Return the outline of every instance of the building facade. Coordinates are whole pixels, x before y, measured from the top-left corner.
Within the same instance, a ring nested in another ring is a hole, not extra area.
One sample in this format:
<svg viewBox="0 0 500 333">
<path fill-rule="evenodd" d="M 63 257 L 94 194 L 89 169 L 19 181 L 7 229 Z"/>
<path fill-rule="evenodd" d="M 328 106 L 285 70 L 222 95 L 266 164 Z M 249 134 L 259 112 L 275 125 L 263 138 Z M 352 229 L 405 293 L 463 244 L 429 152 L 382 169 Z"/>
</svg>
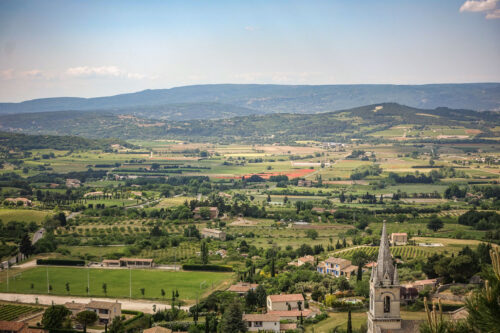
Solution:
<svg viewBox="0 0 500 333">
<path fill-rule="evenodd" d="M 376 267 L 372 268 L 372 273 L 370 279 L 370 300 L 367 324 L 368 328 L 367 333 L 398 332 L 402 327 L 402 322 L 400 314 L 400 287 L 397 269 L 393 264 L 392 256 L 390 252 L 389 241 L 386 231 L 386 226 L 384 221 L 382 232 L 381 239 Z"/>
<path fill-rule="evenodd" d="M 357 273 L 358 267 L 352 264 L 350 260 L 342 259 L 343 258 L 330 257 L 324 261 L 320 262 L 317 267 L 317 271 L 322 274 L 326 274 L 336 276 L 334 277 L 339 277 L 343 276 L 349 279 L 349 278 Z"/>
</svg>

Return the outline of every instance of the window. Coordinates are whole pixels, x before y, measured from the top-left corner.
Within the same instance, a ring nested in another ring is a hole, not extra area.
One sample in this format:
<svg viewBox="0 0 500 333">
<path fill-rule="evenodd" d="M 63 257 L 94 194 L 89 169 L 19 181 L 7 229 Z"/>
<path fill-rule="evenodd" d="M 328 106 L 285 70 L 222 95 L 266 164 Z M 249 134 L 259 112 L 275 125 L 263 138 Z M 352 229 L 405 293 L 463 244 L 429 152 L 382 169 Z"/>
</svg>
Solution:
<svg viewBox="0 0 500 333">
<path fill-rule="evenodd" d="M 255 322 L 254 323 L 254 327 L 262 327 L 263 326 L 263 322 L 261 321 L 257 321 Z"/>
<path fill-rule="evenodd" d="M 385 296 L 384 301 L 384 313 L 389 313 L 390 311 L 390 301 L 391 301 L 389 296 Z"/>
</svg>

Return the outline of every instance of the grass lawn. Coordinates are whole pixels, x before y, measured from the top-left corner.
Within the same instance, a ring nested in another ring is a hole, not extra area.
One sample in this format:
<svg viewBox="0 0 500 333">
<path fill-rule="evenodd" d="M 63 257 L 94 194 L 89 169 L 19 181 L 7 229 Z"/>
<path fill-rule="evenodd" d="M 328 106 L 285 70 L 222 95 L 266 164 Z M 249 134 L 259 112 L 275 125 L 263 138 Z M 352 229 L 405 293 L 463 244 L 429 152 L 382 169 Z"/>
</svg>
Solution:
<svg viewBox="0 0 500 333">
<path fill-rule="evenodd" d="M 5 223 L 12 221 L 27 222 L 32 222 L 41 223 L 45 217 L 52 213 L 45 211 L 41 211 L 29 209 L 4 209 L 3 207 L 0 211 L 0 219 Z"/>
<path fill-rule="evenodd" d="M 47 294 L 47 269 L 49 276 L 49 282 L 52 287 L 51 294 L 62 295 L 87 296 L 86 290 L 88 273 L 90 278 L 90 296 L 101 297 L 129 297 L 129 287 L 130 271 L 125 269 L 95 269 L 56 267 L 39 267 L 16 274 L 12 269 L 11 274 L 9 292 Z M 166 297 L 170 297 L 172 290 L 178 290 L 181 300 L 192 300 L 202 296 L 232 279 L 232 273 L 200 272 L 175 272 L 159 270 L 145 270 L 135 269 L 131 271 L 132 281 L 132 298 L 162 299 L 161 289 L 165 289 Z M 4 279 L 0 284 L 0 292 L 8 291 Z M 105 294 L 102 287 L 105 282 L 107 286 L 107 294 Z M 70 292 L 66 291 L 66 282 L 69 282 Z M 141 288 L 145 288 L 145 297 L 141 293 Z"/>
<path fill-rule="evenodd" d="M 336 313 L 330 313 L 328 318 L 314 325 L 306 326 L 306 332 L 325 333 L 329 332 L 336 327 L 341 328 L 345 330 L 347 329 L 347 319 L 348 315 L 347 312 L 340 312 Z M 351 315 L 352 321 L 352 325 L 353 329 L 359 329 L 362 324 L 366 324 L 367 316 L 366 312 L 352 312 Z M 415 312 L 401 311 L 401 315 L 402 319 L 413 320 L 425 320 L 426 316 L 425 312 Z"/>
</svg>

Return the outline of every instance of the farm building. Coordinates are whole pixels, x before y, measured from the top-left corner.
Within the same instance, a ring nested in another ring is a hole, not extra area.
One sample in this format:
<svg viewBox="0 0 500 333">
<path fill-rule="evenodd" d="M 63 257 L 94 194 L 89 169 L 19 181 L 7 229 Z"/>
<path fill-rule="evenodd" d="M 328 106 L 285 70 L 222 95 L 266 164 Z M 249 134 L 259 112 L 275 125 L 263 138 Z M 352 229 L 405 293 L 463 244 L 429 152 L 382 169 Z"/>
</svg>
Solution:
<svg viewBox="0 0 500 333">
<path fill-rule="evenodd" d="M 219 211 L 217 207 L 196 207 L 193 211 L 195 220 L 196 219 L 200 219 L 202 218 L 201 214 L 201 210 L 204 209 L 208 209 L 209 213 L 209 217 L 210 219 L 214 219 L 218 217 L 219 215 Z"/>
<path fill-rule="evenodd" d="M 116 267 L 139 268 L 151 268 L 154 266 L 153 259 L 135 258 L 121 258 L 118 260 L 103 260 L 101 264 L 107 267 Z"/>
<path fill-rule="evenodd" d="M 218 239 L 224 241 L 226 240 L 226 233 L 223 231 L 215 229 L 204 228 L 201 233 L 202 237 L 205 238 L 211 238 Z"/>
<path fill-rule="evenodd" d="M 408 241 L 408 238 L 407 233 L 392 233 L 391 235 L 391 239 L 390 241 L 393 246 L 396 245 L 406 245 Z"/>
</svg>

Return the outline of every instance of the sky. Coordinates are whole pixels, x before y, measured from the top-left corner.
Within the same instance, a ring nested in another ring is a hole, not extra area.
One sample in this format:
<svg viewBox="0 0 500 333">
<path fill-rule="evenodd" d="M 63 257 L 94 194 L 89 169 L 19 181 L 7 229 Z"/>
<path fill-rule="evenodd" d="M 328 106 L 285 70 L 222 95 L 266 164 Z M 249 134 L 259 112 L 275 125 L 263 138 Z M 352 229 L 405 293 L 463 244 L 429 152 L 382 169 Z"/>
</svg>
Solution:
<svg viewBox="0 0 500 333">
<path fill-rule="evenodd" d="M 37 98 L 66 96 L 85 97 L 105 96 L 148 89 L 160 89 L 193 84 L 238 83 L 307 84 L 414 84 L 480 82 L 500 82 L 500 0 L 296 0 L 238 0 L 218 1 L 164 0 L 160 1 L 140 0 L 66 0 L 0 0 L 0 102 L 15 102 Z"/>
</svg>

